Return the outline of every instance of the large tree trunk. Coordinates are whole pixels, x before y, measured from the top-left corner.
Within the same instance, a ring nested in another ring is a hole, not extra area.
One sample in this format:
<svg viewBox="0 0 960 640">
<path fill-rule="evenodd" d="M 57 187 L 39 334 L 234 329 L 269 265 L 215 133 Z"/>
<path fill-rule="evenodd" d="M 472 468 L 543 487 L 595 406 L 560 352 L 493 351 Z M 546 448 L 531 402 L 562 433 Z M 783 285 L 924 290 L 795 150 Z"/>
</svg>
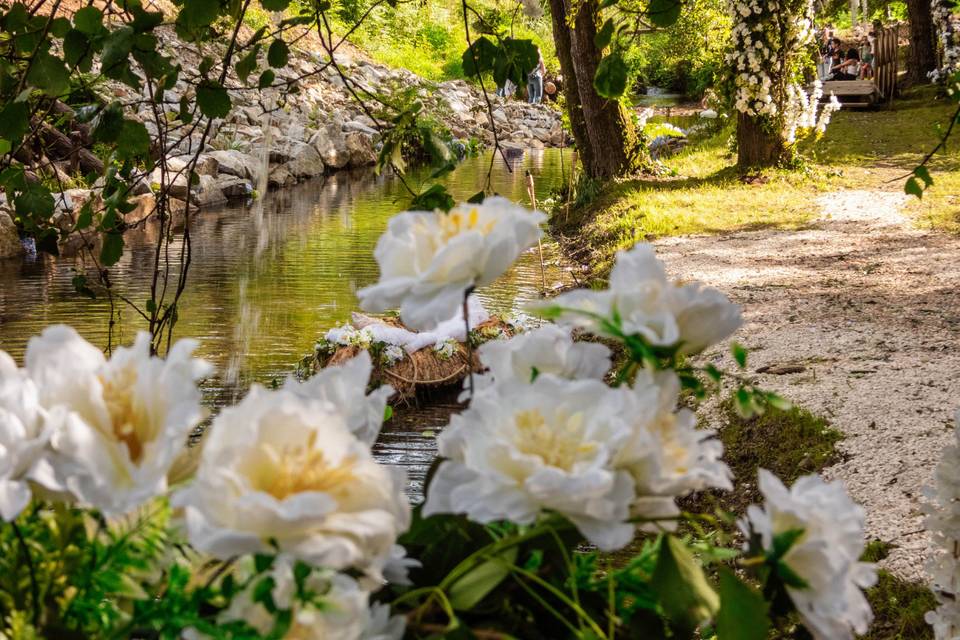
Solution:
<svg viewBox="0 0 960 640">
<path fill-rule="evenodd" d="M 593 80 L 602 55 L 594 43 L 596 34 L 596 0 L 585 0 L 581 4 L 575 19 L 572 35 L 572 58 L 581 106 L 585 122 L 590 164 L 583 163 L 588 175 L 596 179 L 607 179 L 628 172 L 631 168 L 631 164 L 633 137 L 632 124 L 617 101 L 600 97 L 594 90 Z"/>
<path fill-rule="evenodd" d="M 777 166 L 783 157 L 784 149 L 782 137 L 776 132 L 763 127 L 758 119 L 741 112 L 738 116 L 737 136 L 738 152 L 738 165 L 741 170 Z"/>
<path fill-rule="evenodd" d="M 935 37 L 930 4 L 930 0 L 907 0 L 910 28 L 910 43 L 908 59 L 908 78 L 913 82 L 918 83 L 927 81 L 927 74 L 936 68 L 936 57 L 934 45 Z"/>
<path fill-rule="evenodd" d="M 567 16 L 569 4 L 566 0 L 550 0 L 550 9 L 553 25 L 553 32 L 557 55 L 564 79 L 563 86 L 567 109 L 572 131 L 583 166 L 588 167 L 593 167 L 592 147 L 589 142 L 587 127 L 582 108 L 577 80 L 577 74 L 572 57 L 572 45 L 571 30 L 567 22 Z"/>
</svg>

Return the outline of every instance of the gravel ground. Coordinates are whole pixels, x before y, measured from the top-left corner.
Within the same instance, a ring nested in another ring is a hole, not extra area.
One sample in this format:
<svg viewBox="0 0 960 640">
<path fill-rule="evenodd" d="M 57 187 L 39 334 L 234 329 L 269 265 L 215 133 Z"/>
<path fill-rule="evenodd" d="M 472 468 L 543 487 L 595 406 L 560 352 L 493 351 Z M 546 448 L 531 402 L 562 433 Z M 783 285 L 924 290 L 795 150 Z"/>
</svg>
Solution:
<svg viewBox="0 0 960 640">
<path fill-rule="evenodd" d="M 750 349 L 750 371 L 780 365 L 785 374 L 757 373 L 758 383 L 825 417 L 846 436 L 839 446 L 844 461 L 824 470 L 829 479 L 841 479 L 867 512 L 867 535 L 898 545 L 882 565 L 905 579 L 921 579 L 928 542 L 920 512 L 921 496 L 943 448 L 952 439 L 952 414 L 960 404 L 960 350 L 956 349 L 960 325 L 960 238 L 914 229 L 899 211 L 907 198 L 901 193 L 873 191 L 843 191 L 820 197 L 821 219 L 799 231 L 752 231 L 719 236 L 670 238 L 656 242 L 658 253 L 673 274 L 717 286 L 744 307 L 745 324 L 735 338 Z M 707 356 L 732 364 L 719 350 Z"/>
</svg>

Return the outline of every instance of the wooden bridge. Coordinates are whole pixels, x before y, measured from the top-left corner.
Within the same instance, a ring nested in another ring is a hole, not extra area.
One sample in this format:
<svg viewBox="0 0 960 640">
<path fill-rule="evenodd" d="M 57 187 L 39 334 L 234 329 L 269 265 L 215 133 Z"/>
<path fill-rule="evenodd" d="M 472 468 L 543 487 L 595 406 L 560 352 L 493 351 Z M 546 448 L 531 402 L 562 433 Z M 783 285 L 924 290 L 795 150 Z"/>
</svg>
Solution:
<svg viewBox="0 0 960 640">
<path fill-rule="evenodd" d="M 835 95 L 844 108 L 868 108 L 883 104 L 891 104 L 897 89 L 898 61 L 897 54 L 899 29 L 897 25 L 883 28 L 875 22 L 874 69 L 874 78 L 866 80 L 840 81 L 828 81 L 823 83 L 823 101 L 829 100 L 831 95 Z"/>
</svg>

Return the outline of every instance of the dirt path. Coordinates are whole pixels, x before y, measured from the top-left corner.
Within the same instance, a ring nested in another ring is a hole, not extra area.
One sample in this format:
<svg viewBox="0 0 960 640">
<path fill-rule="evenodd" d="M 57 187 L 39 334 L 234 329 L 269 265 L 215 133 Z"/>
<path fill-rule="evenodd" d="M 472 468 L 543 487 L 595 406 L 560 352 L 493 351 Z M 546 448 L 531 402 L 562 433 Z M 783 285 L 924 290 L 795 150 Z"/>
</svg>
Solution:
<svg viewBox="0 0 960 640">
<path fill-rule="evenodd" d="M 769 365 L 801 364 L 805 371 L 784 375 L 758 374 L 760 384 L 825 417 L 847 437 L 839 444 L 844 460 L 825 471 L 826 477 L 843 480 L 855 499 L 867 509 L 867 535 L 899 545 L 883 564 L 903 578 L 920 579 L 927 543 L 919 508 L 922 489 L 929 482 L 942 448 L 952 439 L 952 412 L 960 406 L 960 293 L 960 238 L 913 229 L 899 211 L 906 199 L 901 193 L 845 190 L 818 199 L 823 217 L 804 230 L 745 232 L 722 236 L 674 238 L 657 241 L 658 251 L 672 273 L 718 286 L 743 305 L 746 321 L 737 338 L 750 349 L 750 371 Z"/>
</svg>

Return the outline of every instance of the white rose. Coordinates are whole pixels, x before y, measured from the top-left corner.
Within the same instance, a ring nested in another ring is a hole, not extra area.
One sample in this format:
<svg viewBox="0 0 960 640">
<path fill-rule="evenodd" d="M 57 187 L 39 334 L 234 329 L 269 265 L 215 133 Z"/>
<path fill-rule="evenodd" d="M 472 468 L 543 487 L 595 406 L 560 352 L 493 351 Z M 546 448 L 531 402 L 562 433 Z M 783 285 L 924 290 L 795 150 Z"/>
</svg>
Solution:
<svg viewBox="0 0 960 640">
<path fill-rule="evenodd" d="M 54 431 L 50 444 L 56 455 L 51 461 L 52 470 L 42 482 L 52 490 L 67 491 L 80 501 L 113 516 L 124 513 L 167 490 L 167 473 L 191 432 L 204 416 L 197 382 L 211 371 L 209 363 L 190 357 L 197 343 L 187 339 L 176 342 L 165 359 L 150 356 L 150 334 L 139 332 L 133 346 L 117 348 L 110 360 L 70 328 L 59 324 L 30 339 L 25 356 L 25 373 L 33 380 Z"/>
<path fill-rule="evenodd" d="M 31 491 L 28 480 L 31 473 L 42 457 L 51 434 L 51 430 L 39 405 L 38 393 L 34 384 L 16 365 L 12 358 L 5 352 L 0 351 L 0 517 L 9 522 L 16 518 L 30 501 Z"/>
<path fill-rule="evenodd" d="M 492 197 L 477 205 L 464 204 L 448 212 L 404 212 L 394 216 L 378 242 L 374 254 L 380 268 L 379 283 L 359 291 L 361 306 L 368 311 L 381 312 L 398 307 L 405 325 L 417 330 L 430 329 L 455 315 L 468 288 L 489 284 L 505 272 L 521 253 L 540 237 L 539 225 L 546 218 L 541 212 L 531 212 L 500 197 Z"/>
<path fill-rule="evenodd" d="M 574 341 L 568 330 L 552 325 L 545 326 L 505 340 L 487 342 L 479 347 L 478 356 L 488 372 L 475 378 L 476 389 L 480 390 L 495 384 L 509 384 L 528 385 L 535 378 L 534 374 L 550 374 L 567 379 L 602 379 L 612 365 L 609 348 L 597 343 Z"/>
<path fill-rule="evenodd" d="M 796 606 L 804 625 L 817 640 L 850 640 L 867 631 L 873 616 L 862 590 L 874 584 L 876 577 L 874 565 L 859 561 L 864 549 L 864 510 L 852 501 L 840 482 L 826 483 L 818 475 L 807 475 L 797 480 L 789 490 L 769 471 L 759 469 L 759 488 L 766 501 L 763 508 L 753 505 L 748 508 L 747 521 L 740 524 L 746 535 L 752 532 L 759 535 L 764 549 L 772 549 L 774 537 L 792 530 L 803 531 L 781 560 L 807 584 L 806 588 L 787 587 L 787 591 Z"/>
<path fill-rule="evenodd" d="M 580 290 L 562 294 L 549 302 L 539 304 L 541 308 L 562 308 L 558 323 L 582 327 L 598 335 L 617 337 L 605 324 L 616 316 L 620 319 L 621 330 L 627 335 L 639 335 L 654 346 L 679 346 L 681 353 L 692 354 L 729 336 L 741 323 L 739 308 L 717 290 L 694 283 L 682 284 L 668 281 L 662 263 L 656 258 L 653 248 L 647 244 L 639 244 L 627 252 L 619 252 L 606 291 Z"/>
<path fill-rule="evenodd" d="M 307 562 L 336 569 L 357 568 L 379 579 L 398 535 L 408 527 L 411 509 L 403 492 L 403 472 L 376 463 L 368 447 L 347 428 L 350 413 L 327 402 L 311 400 L 287 388 L 269 392 L 256 384 L 242 402 L 221 412 L 213 422 L 194 482 L 173 496 L 173 505 L 184 508 L 188 538 L 197 549 L 222 559 L 245 553 L 280 551 Z"/>
<path fill-rule="evenodd" d="M 367 351 L 361 351 L 353 358 L 337 366 L 330 366 L 320 371 L 302 383 L 291 378 L 286 381 L 283 388 L 293 392 L 309 400 L 326 401 L 341 412 L 348 429 L 369 446 L 373 445 L 379 434 L 383 422 L 387 402 L 394 390 L 388 385 L 381 386 L 366 395 L 366 391 L 372 369 L 371 357 Z"/>
<path fill-rule="evenodd" d="M 625 420 L 626 394 L 597 380 L 567 381 L 545 373 L 529 385 L 498 385 L 476 396 L 467 410 L 454 416 L 438 440 L 440 454 L 448 459 L 441 463 L 429 487 L 423 512 L 424 516 L 439 513 L 463 513 L 476 522 L 485 523 L 505 519 L 521 524 L 531 524 L 545 510 L 557 511 L 570 519 L 589 540 L 604 550 L 620 548 L 632 539 L 634 527 L 626 521 L 635 490 L 629 473 L 612 466 L 618 449 L 630 436 L 630 427 Z"/>
</svg>

